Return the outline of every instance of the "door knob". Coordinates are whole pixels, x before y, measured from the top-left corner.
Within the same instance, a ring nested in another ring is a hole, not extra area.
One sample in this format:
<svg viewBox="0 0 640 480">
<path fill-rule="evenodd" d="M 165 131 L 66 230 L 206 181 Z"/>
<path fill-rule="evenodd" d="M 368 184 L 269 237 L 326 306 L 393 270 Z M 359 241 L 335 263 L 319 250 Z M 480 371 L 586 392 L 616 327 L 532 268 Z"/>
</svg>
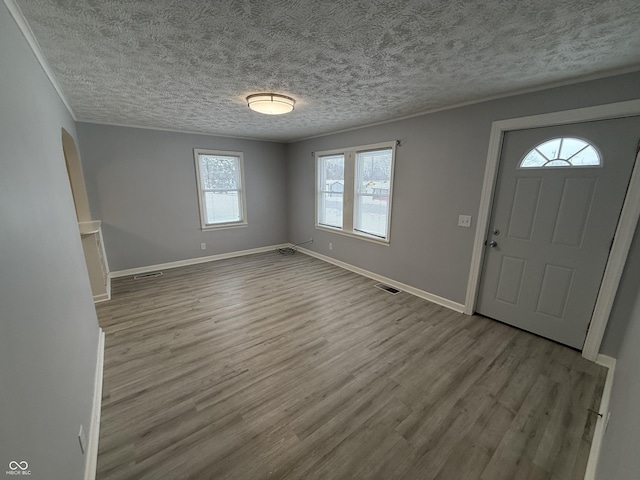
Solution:
<svg viewBox="0 0 640 480">
<path fill-rule="evenodd" d="M 497 242 L 492 240 L 488 243 L 489 247 L 494 248 L 498 246 L 498 243 Z"/>
</svg>

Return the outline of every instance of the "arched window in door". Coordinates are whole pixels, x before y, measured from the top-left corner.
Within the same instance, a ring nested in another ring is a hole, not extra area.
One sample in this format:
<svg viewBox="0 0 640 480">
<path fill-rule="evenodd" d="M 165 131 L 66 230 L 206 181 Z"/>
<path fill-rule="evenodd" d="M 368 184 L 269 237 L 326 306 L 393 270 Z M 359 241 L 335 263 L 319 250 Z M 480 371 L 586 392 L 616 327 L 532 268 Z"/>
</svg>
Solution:
<svg viewBox="0 0 640 480">
<path fill-rule="evenodd" d="M 571 137 L 561 137 L 552 139 L 544 142 L 533 148 L 525 155 L 520 163 L 519 168 L 566 167 L 595 167 L 601 165 L 601 157 L 597 150 L 593 145 L 582 139 Z"/>
</svg>

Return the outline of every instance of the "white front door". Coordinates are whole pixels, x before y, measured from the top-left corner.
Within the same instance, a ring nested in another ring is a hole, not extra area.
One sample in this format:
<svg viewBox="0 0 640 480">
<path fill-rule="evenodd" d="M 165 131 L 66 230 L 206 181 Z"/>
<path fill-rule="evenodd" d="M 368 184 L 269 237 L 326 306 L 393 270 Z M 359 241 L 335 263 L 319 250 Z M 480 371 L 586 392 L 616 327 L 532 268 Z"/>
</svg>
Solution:
<svg viewBox="0 0 640 480">
<path fill-rule="evenodd" d="M 640 132 L 640 117 L 625 118 L 508 132 L 505 133 L 478 297 L 476 312 L 578 349 L 582 348 L 593 311 L 634 163 Z"/>
</svg>

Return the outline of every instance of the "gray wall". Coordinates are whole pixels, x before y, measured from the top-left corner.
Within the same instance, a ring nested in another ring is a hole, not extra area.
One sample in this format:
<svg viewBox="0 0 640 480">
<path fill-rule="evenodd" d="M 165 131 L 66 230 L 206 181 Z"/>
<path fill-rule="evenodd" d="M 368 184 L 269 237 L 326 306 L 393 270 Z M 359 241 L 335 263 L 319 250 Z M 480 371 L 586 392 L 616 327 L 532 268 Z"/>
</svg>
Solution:
<svg viewBox="0 0 640 480">
<path fill-rule="evenodd" d="M 83 478 L 85 457 L 80 451 L 77 435 L 81 423 L 89 429 L 99 331 L 80 240 L 62 149 L 61 127 L 75 137 L 75 124 L 53 89 L 3 3 L 0 5 L 0 472 L 7 470 L 10 460 L 27 461 L 32 474 L 29 478 L 47 480 L 73 480 Z"/>
<path fill-rule="evenodd" d="M 313 235 L 314 243 L 309 248 L 317 252 L 405 283 L 456 302 L 464 303 L 492 121 L 600 104 L 640 98 L 640 72 L 501 99 L 380 125 L 293 143 L 288 148 L 289 239 L 295 242 L 304 241 Z M 403 141 L 397 153 L 390 246 L 383 246 L 314 228 L 314 161 L 310 152 L 394 140 Z M 458 214 L 473 214 L 472 228 L 457 227 Z M 328 242 L 333 242 L 333 252 L 328 249 Z"/>
<path fill-rule="evenodd" d="M 632 312 L 638 297 L 638 287 L 640 284 L 640 223 L 636 230 L 634 237 L 621 280 L 620 284 L 600 350 L 604 354 L 614 358 L 618 358 L 628 328 L 633 318 Z"/>
<path fill-rule="evenodd" d="M 491 121 L 495 120 L 640 97 L 640 73 L 603 80 L 528 94 L 300 142 L 285 146 L 273 143 L 84 124 L 78 126 L 81 153 L 94 217 L 104 221 L 104 234 L 112 270 L 123 269 L 314 238 L 314 250 L 458 302 L 464 301 L 474 230 L 456 227 L 458 214 L 472 214 L 476 221 Z M 81 479 L 86 458 L 80 453 L 76 437 L 80 424 L 89 427 L 97 345 L 99 333 L 63 158 L 60 131 L 62 126 L 76 138 L 74 123 L 45 76 L 3 4 L 0 8 L 0 337 L 0 466 L 15 460 L 28 460 L 33 479 L 62 480 Z M 372 143 L 400 138 L 404 144 L 398 151 L 391 246 L 385 247 L 314 229 L 314 165 L 310 151 Z M 640 247 L 635 240 L 602 351 L 619 358 L 611 406 L 612 417 L 601 457 L 598 478 L 637 479 L 640 424 L 635 410 L 640 398 L 639 354 L 640 332 Z M 192 152 L 193 147 L 243 151 L 245 155 L 249 227 L 222 231 L 200 232 Z M 208 251 L 200 251 L 200 242 L 208 243 Z"/>
<path fill-rule="evenodd" d="M 620 348 L 617 357 L 617 362 L 610 406 L 611 416 L 602 447 L 596 478 L 600 480 L 638 480 L 640 476 L 640 416 L 637 409 L 640 404 L 640 295 L 640 284 L 636 279 L 634 286 L 635 301 L 629 313 L 629 321 L 623 334 Z M 640 270 L 636 254 L 634 258 L 636 272 Z M 638 236 L 636 232 L 636 241 Z"/>
<path fill-rule="evenodd" d="M 198 135 L 134 128 L 78 123 L 78 132 L 84 172 L 93 218 L 102 220 L 104 241 L 110 270 L 115 271 L 278 244 L 287 242 L 286 178 L 285 146 L 277 143 Z M 244 153 L 248 227 L 202 232 L 200 225 L 193 153 L 194 148 L 240 151 Z M 202 242 L 207 243 L 207 251 L 199 249 Z"/>
</svg>

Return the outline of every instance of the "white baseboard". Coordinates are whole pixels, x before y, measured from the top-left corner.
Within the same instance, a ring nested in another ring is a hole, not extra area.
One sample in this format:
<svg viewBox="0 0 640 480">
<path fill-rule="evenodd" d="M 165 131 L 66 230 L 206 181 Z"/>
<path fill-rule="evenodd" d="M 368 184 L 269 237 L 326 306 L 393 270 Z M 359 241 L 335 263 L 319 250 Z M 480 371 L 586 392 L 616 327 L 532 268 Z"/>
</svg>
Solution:
<svg viewBox="0 0 640 480">
<path fill-rule="evenodd" d="M 298 246 L 294 247 L 302 253 L 324 261 L 361 275 L 386 284 L 416 296 L 458 312 L 463 313 L 466 306 L 453 301 L 419 289 L 392 279 L 366 270 L 352 265 Z"/>
<path fill-rule="evenodd" d="M 99 328 L 99 340 L 97 352 L 97 359 L 95 375 L 94 393 L 91 416 L 91 423 L 89 433 L 89 440 L 86 455 L 85 471 L 84 480 L 95 480 L 97 467 L 97 462 L 99 438 L 101 411 L 103 376 L 105 337 L 103 330 Z"/>
<path fill-rule="evenodd" d="M 110 278 L 115 278 L 154 272 L 159 270 L 163 270 L 204 263 L 231 258 L 273 251 L 279 248 L 290 246 L 288 244 L 281 244 L 251 249 L 195 258 L 172 262 L 135 268 L 117 271 L 109 273 Z"/>
<path fill-rule="evenodd" d="M 93 298 L 94 304 L 99 303 L 110 300 L 111 298 L 111 275 L 107 273 L 106 294 L 96 295 Z"/>
<path fill-rule="evenodd" d="M 107 301 L 111 299 L 110 294 L 108 293 L 105 294 L 97 295 L 93 297 L 93 300 L 94 304 L 95 304 Z"/>
<path fill-rule="evenodd" d="M 609 373 L 612 374 L 615 369 L 616 363 L 617 363 L 615 358 L 603 354 L 599 354 L 595 362 L 596 363 L 609 369 Z"/>
<path fill-rule="evenodd" d="M 609 413 L 609 406 L 613 383 L 616 363 L 616 359 L 605 355 L 599 354 L 596 360 L 596 363 L 607 368 L 608 371 L 599 408 L 599 412 L 602 416 L 598 417 L 591 445 L 589 457 L 584 479 L 587 480 L 595 480 L 598 460 L 608 421 Z"/>
<path fill-rule="evenodd" d="M 289 243 L 257 248 L 183 260 L 179 261 L 147 266 L 111 272 L 108 279 L 141 274 L 203 263 L 267 252 L 276 250 L 277 248 L 294 247 L 300 252 L 372 279 L 389 285 L 411 294 L 448 308 L 463 314 L 465 307 L 464 305 L 383 276 L 335 259 Z M 110 299 L 110 282 L 108 288 Z"/>
</svg>

